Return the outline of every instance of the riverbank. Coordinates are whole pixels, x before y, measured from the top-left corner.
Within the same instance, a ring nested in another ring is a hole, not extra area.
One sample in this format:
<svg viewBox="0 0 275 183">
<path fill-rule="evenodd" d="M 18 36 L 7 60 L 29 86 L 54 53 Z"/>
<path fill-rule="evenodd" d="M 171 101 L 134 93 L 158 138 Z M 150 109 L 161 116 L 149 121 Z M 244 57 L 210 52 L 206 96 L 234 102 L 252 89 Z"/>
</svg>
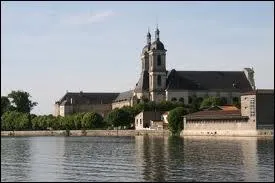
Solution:
<svg viewBox="0 0 275 183">
<path fill-rule="evenodd" d="M 171 135 L 171 134 L 169 130 L 67 130 L 69 131 L 63 130 L 44 130 L 40 131 L 1 131 L 1 137 L 4 136 L 142 136 L 146 135 L 155 136 L 167 136 Z M 271 137 L 274 135 L 274 130 L 258 130 L 256 134 L 251 135 L 247 134 L 229 135 L 217 135 L 209 134 L 201 135 L 192 133 L 190 134 L 182 134 L 182 136 L 258 136 L 262 137 L 266 136 Z"/>
</svg>

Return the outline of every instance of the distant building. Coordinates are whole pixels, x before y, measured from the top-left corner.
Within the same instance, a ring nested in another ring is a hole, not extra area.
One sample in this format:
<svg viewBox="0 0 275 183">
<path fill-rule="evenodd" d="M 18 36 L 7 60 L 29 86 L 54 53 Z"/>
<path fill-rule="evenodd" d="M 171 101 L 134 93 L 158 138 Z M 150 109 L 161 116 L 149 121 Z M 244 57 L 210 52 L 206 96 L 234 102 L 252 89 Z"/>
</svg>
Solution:
<svg viewBox="0 0 275 183">
<path fill-rule="evenodd" d="M 153 120 L 153 121 L 157 120 L 155 121 L 160 121 L 161 119 L 161 112 L 149 111 L 143 111 L 141 112 L 135 116 L 135 128 L 136 130 L 149 129 L 151 125 L 150 121 Z"/>
<path fill-rule="evenodd" d="M 57 116 L 65 116 L 69 114 L 77 113 L 82 112 L 89 112 L 93 111 L 98 113 L 102 115 L 103 116 L 107 114 L 112 108 L 111 102 L 120 94 L 118 93 L 86 93 L 82 92 L 78 93 L 67 92 L 60 100 L 55 103 L 55 111 L 54 115 Z"/>
<path fill-rule="evenodd" d="M 160 39 L 160 32 L 158 27 L 155 32 L 155 40 L 151 43 L 151 35 L 148 31 L 147 38 L 147 42 L 142 50 L 141 57 L 141 63 L 142 67 L 139 79 L 134 88 L 134 89 L 120 93 L 82 93 L 83 97 L 79 100 L 74 99 L 74 97 L 80 98 L 81 93 L 68 93 L 60 100 L 56 102 L 56 115 L 64 115 L 73 113 L 79 111 L 87 112 L 93 110 L 103 113 L 113 108 L 120 108 L 124 106 L 132 106 L 142 100 L 145 100 L 159 102 L 164 100 L 169 101 L 174 100 L 183 102 L 187 104 L 191 103 L 192 96 L 202 97 L 213 96 L 222 98 L 229 104 L 231 104 L 233 100 L 239 99 L 241 93 L 255 90 L 254 71 L 250 68 L 246 68 L 242 71 L 177 71 L 173 69 L 169 71 L 166 68 L 166 50 L 164 45 Z M 100 103 L 102 99 L 104 102 Z"/>
<path fill-rule="evenodd" d="M 257 90 L 249 92 L 242 94 L 241 99 L 241 106 L 242 110 L 243 110 L 247 109 L 247 113 L 243 115 L 253 116 L 256 117 L 256 128 L 259 129 L 274 129 L 274 89 L 257 89 Z"/>
<path fill-rule="evenodd" d="M 175 69 L 169 70 L 171 71 L 166 70 L 166 50 L 163 43 L 160 40 L 160 32 L 158 27 L 155 32 L 155 41 L 151 43 L 151 35 L 148 31 L 147 38 L 147 43 L 143 49 L 141 55 L 142 70 L 141 71 L 139 80 L 133 90 L 122 93 L 112 104 L 113 108 L 118 108 L 127 105 L 132 105 L 144 99 L 151 101 L 159 102 L 164 100 L 169 101 L 173 100 L 182 101 L 186 104 L 191 103 L 191 96 L 195 95 L 195 96 L 203 98 L 207 96 L 212 96 L 224 98 L 230 105 L 234 99 L 239 99 L 241 93 L 255 90 L 254 71 L 250 68 L 246 68 L 242 71 L 176 71 Z"/>
<path fill-rule="evenodd" d="M 197 112 L 190 114 L 184 116 L 183 121 L 183 135 L 257 135 L 257 130 L 262 129 L 274 129 L 274 90 L 258 90 L 251 92 L 243 93 L 241 97 L 241 108 L 240 110 L 232 108 L 214 107 L 207 110 Z"/>
</svg>

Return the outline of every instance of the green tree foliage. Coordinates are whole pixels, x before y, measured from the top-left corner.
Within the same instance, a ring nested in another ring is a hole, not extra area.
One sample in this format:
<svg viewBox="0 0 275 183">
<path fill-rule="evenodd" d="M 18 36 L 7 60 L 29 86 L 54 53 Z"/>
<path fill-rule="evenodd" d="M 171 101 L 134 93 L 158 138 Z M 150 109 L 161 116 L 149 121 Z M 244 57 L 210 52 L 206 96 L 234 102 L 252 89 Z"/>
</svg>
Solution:
<svg viewBox="0 0 275 183">
<path fill-rule="evenodd" d="M 206 108 L 217 105 L 222 105 L 222 102 L 220 98 L 214 97 L 208 97 L 206 98 L 202 101 L 200 108 L 202 108 L 200 109 Z"/>
<path fill-rule="evenodd" d="M 178 107 L 174 109 L 169 112 L 168 116 L 167 120 L 168 118 L 168 127 L 172 134 L 173 135 L 179 135 L 181 131 L 183 128 L 183 115 L 185 115 L 187 113 L 185 109 L 182 107 Z"/>
<path fill-rule="evenodd" d="M 2 114 L 10 110 L 11 104 L 9 99 L 7 99 L 9 98 L 5 96 L 1 96 L 1 117 L 2 115 Z"/>
<path fill-rule="evenodd" d="M 1 126 L 3 130 L 26 130 L 31 128 L 30 122 L 28 114 L 22 113 L 15 111 L 7 111 L 9 112 L 5 112 L 1 117 Z"/>
<path fill-rule="evenodd" d="M 9 95 L 8 93 L 8 98 L 12 99 L 11 100 L 12 105 L 13 104 L 15 109 L 17 112 L 30 113 L 30 112 L 33 108 L 33 107 L 37 105 L 37 102 L 32 102 L 30 99 L 31 96 L 30 95 L 28 92 L 26 92 L 18 90 L 19 91 L 12 91 Z"/>
<path fill-rule="evenodd" d="M 86 113 L 83 117 L 81 123 L 82 121 L 82 128 L 85 129 L 92 129 L 105 127 L 104 126 L 103 120 L 102 116 L 94 112 L 90 112 Z"/>
<path fill-rule="evenodd" d="M 129 128 L 134 121 L 133 115 L 129 112 L 127 110 L 120 108 L 122 109 L 115 109 L 110 112 L 106 117 L 105 120 L 109 126 L 116 127 L 124 127 Z"/>
<path fill-rule="evenodd" d="M 190 103 L 186 106 L 188 109 L 188 113 L 191 113 L 199 111 L 200 109 L 201 104 L 203 100 L 203 98 L 195 96 L 194 94 L 193 96 L 191 96 L 188 98 L 189 102 Z"/>
</svg>

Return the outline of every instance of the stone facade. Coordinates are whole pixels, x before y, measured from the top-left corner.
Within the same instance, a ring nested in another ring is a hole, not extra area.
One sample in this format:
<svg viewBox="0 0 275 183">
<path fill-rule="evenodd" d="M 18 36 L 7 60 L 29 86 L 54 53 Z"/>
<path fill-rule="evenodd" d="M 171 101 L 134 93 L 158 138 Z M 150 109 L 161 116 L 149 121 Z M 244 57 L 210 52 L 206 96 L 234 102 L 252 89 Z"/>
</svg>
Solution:
<svg viewBox="0 0 275 183">
<path fill-rule="evenodd" d="M 183 124 L 184 128 L 181 135 L 246 135 L 251 136 L 261 133 L 273 134 L 273 132 L 269 132 L 265 131 L 263 132 L 258 131 L 262 129 L 270 130 L 268 129 L 274 130 L 274 90 L 257 90 L 247 93 L 243 93 L 241 97 L 241 110 L 240 116 L 230 116 L 232 117 L 221 116 L 215 119 L 209 119 L 209 117 L 201 115 L 201 117 L 193 118 L 192 120 L 192 113 L 189 118 L 185 117 L 183 119 Z"/>
</svg>

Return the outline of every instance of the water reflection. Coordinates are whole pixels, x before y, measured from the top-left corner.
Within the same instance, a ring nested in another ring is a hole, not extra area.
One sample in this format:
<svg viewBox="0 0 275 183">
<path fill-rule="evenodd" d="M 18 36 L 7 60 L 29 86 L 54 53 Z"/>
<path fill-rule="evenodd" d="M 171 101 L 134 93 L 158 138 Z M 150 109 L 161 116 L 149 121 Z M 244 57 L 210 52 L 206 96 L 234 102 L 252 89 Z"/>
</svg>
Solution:
<svg viewBox="0 0 275 183">
<path fill-rule="evenodd" d="M 259 166 L 257 149 L 260 145 L 270 150 L 261 156 L 266 158 L 268 155 L 272 164 L 268 166 L 271 171 L 274 167 L 273 144 L 273 140 L 268 140 L 269 144 L 263 145 L 258 138 L 244 137 L 239 138 L 235 137 L 190 137 L 186 138 L 174 137 L 159 137 L 137 136 L 136 139 L 136 144 L 137 154 L 139 154 L 137 162 L 141 162 L 143 157 L 143 179 L 146 181 L 233 181 L 257 181 L 274 179 L 274 173 L 264 173 L 269 175 L 264 178 L 261 174 L 261 170 L 258 169 Z M 267 172 L 266 166 L 263 167 L 263 169 Z"/>
<path fill-rule="evenodd" d="M 59 178 L 63 171 L 64 153 L 64 147 L 65 137 L 34 137 L 30 139 L 31 151 L 31 169 L 30 173 L 31 181 L 39 181 L 43 180 L 50 181 L 60 181 L 60 179 Z"/>
<path fill-rule="evenodd" d="M 274 143 L 273 139 L 263 139 L 248 137 L 236 138 L 238 137 L 187 137 L 183 138 L 175 137 L 164 137 L 137 136 L 135 137 L 16 137 L 1 137 L 1 181 L 72 181 L 76 182 L 95 181 L 117 181 L 121 182 L 126 181 L 189 181 L 267 181 L 274 181 Z"/>
</svg>

